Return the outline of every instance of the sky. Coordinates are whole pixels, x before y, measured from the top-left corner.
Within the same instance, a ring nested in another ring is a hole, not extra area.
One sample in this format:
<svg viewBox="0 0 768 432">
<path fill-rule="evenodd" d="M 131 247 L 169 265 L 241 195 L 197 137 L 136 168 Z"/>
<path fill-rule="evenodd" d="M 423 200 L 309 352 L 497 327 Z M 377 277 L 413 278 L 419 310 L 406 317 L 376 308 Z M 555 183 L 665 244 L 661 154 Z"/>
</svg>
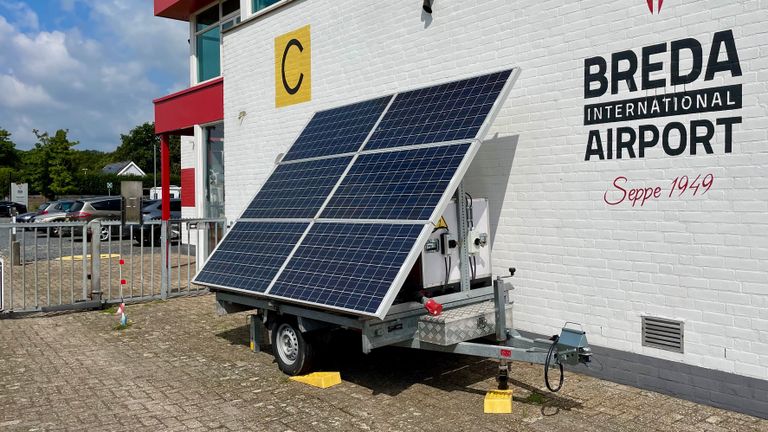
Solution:
<svg viewBox="0 0 768 432">
<path fill-rule="evenodd" d="M 69 129 L 69 139 L 81 142 L 74 148 L 112 151 L 120 144 L 120 133 L 126 133 L 135 126 L 154 119 L 152 99 L 189 87 L 188 25 L 183 22 L 153 16 L 153 0 L 0 0 L 0 128 L 10 131 L 18 149 L 30 149 L 36 141 L 33 129 L 52 133 L 59 129 Z"/>
</svg>

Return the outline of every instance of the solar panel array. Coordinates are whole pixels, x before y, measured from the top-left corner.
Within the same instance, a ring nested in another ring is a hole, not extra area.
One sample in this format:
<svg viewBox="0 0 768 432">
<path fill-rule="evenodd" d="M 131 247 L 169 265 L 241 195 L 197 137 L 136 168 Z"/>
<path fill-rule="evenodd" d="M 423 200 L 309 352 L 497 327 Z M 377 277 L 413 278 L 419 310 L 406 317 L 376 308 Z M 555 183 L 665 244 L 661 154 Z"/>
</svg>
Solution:
<svg viewBox="0 0 768 432">
<path fill-rule="evenodd" d="M 439 218 L 479 146 L 483 126 L 491 122 L 502 95 L 512 85 L 513 69 L 370 100 L 316 113 L 195 278 L 195 282 L 216 288 L 239 291 L 353 314 L 383 317 L 416 259 L 431 230 L 433 220 Z"/>
<path fill-rule="evenodd" d="M 371 138 L 365 146 L 367 150 L 458 140 L 474 139 L 486 119 L 509 77 L 512 71 L 507 70 L 465 80 L 452 82 L 428 88 L 415 90 L 399 94 Z"/>
<path fill-rule="evenodd" d="M 241 221 L 235 224 L 226 235 L 226 241 L 222 240 L 215 253 L 210 256 L 203 270 L 195 277 L 198 283 L 206 285 L 222 286 L 258 292 L 265 292 L 272 280 L 310 223 L 252 222 Z"/>
<path fill-rule="evenodd" d="M 424 224 L 373 224 L 351 223 L 315 223 L 270 291 L 272 295 L 360 312 L 375 313 L 381 302 L 404 263 L 409 252 L 423 228 Z"/>
<path fill-rule="evenodd" d="M 302 132 L 283 160 L 287 161 L 355 152 L 359 149 L 391 99 L 392 95 L 380 98 L 366 101 L 316 113 Z"/>
<path fill-rule="evenodd" d="M 451 145 L 381 153 L 363 154 L 354 163 L 320 216 L 325 218 L 413 220 L 428 220 L 467 153 L 471 143 Z"/>
<path fill-rule="evenodd" d="M 287 164 L 279 164 L 246 209 L 241 218 L 313 218 L 316 214 L 346 169 L 352 157 L 348 156 L 326 159 L 310 160 Z"/>
</svg>

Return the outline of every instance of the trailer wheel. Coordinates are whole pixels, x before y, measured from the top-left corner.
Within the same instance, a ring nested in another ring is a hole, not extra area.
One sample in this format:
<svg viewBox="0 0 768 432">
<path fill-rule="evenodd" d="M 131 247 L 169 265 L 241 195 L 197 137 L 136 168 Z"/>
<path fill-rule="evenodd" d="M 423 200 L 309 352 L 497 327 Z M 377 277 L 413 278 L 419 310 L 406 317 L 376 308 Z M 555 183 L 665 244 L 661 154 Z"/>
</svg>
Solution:
<svg viewBox="0 0 768 432">
<path fill-rule="evenodd" d="M 276 360 L 281 371 L 291 376 L 305 374 L 311 370 L 314 353 L 313 347 L 307 336 L 300 331 L 295 321 L 284 318 L 279 318 L 273 326 L 271 338 L 273 353 Z"/>
</svg>

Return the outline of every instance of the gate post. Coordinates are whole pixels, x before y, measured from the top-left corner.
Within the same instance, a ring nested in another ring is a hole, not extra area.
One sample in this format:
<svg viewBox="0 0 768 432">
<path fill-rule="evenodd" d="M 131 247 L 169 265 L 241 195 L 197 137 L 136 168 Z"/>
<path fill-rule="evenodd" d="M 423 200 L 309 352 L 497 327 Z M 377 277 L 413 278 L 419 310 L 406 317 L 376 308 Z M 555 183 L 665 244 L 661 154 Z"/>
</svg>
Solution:
<svg viewBox="0 0 768 432">
<path fill-rule="evenodd" d="M 162 300 L 167 300 L 169 289 L 170 271 L 169 248 L 169 241 L 168 230 L 169 220 L 161 220 L 161 241 L 160 239 L 161 246 L 161 292 L 160 292 Z"/>
<path fill-rule="evenodd" d="M 101 224 L 97 219 L 89 223 L 89 229 L 91 233 L 90 285 L 90 299 L 94 301 L 101 301 L 102 297 L 100 277 L 100 262 L 101 264 L 100 250 Z M 108 228 L 111 234 L 111 228 L 109 225 Z"/>
</svg>

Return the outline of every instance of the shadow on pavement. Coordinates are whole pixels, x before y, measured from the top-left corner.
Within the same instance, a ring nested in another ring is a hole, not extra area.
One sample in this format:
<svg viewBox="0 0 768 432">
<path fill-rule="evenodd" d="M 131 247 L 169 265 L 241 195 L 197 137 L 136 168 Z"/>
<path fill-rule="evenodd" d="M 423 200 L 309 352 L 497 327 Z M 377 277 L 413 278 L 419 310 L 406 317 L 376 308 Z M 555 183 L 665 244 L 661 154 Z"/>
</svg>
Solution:
<svg viewBox="0 0 768 432">
<path fill-rule="evenodd" d="M 360 333 L 352 331 L 336 330 L 317 344 L 320 349 L 316 365 L 317 370 L 339 371 L 344 380 L 369 389 L 375 394 L 397 395 L 417 384 L 425 385 L 448 392 L 458 391 L 484 396 L 489 388 L 485 381 L 496 376 L 497 370 L 497 362 L 470 356 L 424 351 L 395 347 L 385 347 L 373 350 L 370 354 L 362 354 Z M 545 393 L 535 386 L 510 377 L 509 384 L 528 391 L 538 396 L 514 397 L 515 402 L 537 406 L 541 406 L 542 416 L 556 415 L 561 409 L 568 410 L 582 407 L 581 403 L 549 392 Z M 249 346 L 249 326 L 241 326 L 217 334 L 217 336 L 227 340 L 234 345 Z M 264 351 L 271 354 L 271 347 L 265 347 Z"/>
</svg>

